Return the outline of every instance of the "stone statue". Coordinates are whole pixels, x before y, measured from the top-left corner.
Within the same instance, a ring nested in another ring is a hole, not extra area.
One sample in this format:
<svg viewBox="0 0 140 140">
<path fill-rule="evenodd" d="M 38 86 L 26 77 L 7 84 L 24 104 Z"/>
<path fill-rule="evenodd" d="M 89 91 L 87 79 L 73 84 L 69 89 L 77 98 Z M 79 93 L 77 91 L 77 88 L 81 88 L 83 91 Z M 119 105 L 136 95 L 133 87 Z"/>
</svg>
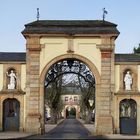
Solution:
<svg viewBox="0 0 140 140">
<path fill-rule="evenodd" d="M 131 90 L 132 78 L 132 76 L 131 76 L 129 71 L 128 70 L 124 78 L 125 86 L 125 90 Z"/>
<path fill-rule="evenodd" d="M 8 85 L 8 89 L 15 89 L 16 85 L 16 80 L 17 78 L 13 70 L 12 69 L 9 75 L 7 71 L 6 73 L 9 78 L 10 76 L 10 81 Z"/>
</svg>

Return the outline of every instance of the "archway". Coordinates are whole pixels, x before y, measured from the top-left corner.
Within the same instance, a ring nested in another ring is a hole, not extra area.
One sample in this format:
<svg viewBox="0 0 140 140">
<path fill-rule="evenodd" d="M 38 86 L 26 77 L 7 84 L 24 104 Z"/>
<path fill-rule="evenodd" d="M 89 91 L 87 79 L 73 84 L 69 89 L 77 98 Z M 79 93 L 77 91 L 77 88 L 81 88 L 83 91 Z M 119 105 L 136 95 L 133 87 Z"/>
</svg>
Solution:
<svg viewBox="0 0 140 140">
<path fill-rule="evenodd" d="M 19 126 L 20 110 L 20 104 L 18 100 L 14 98 L 13 99 L 9 98 L 5 100 L 4 99 L 3 106 L 3 130 L 6 131 L 17 131 L 19 130 Z"/>
<path fill-rule="evenodd" d="M 90 114 L 89 112 L 93 111 L 94 108 L 95 110 L 95 88 L 96 90 L 95 78 L 91 71 L 82 61 L 75 59 L 70 58 L 68 59 L 64 59 L 60 61 L 57 62 L 51 66 L 46 74 L 45 79 L 44 85 L 45 87 L 45 100 L 46 98 L 45 106 L 49 106 L 47 107 L 50 108 L 51 112 L 51 118 L 57 120 L 57 118 L 61 117 L 62 106 L 65 104 L 61 97 L 63 95 L 68 94 L 66 95 L 71 95 L 70 101 L 66 103 L 74 105 L 74 101 L 78 106 L 78 103 L 81 107 L 81 110 L 83 110 L 84 115 L 89 115 L 85 112 L 87 112 Z M 75 115 L 73 114 L 75 117 L 76 115 L 76 110 L 72 108 L 69 108 L 71 109 L 66 111 L 72 116 L 72 113 L 74 113 L 75 111 Z M 82 94 L 78 96 L 78 99 L 80 100 L 76 100 L 76 95 L 79 95 L 77 94 Z M 89 100 L 93 100 L 93 104 L 90 103 Z M 74 85 L 73 89 L 72 86 L 70 89 L 71 84 L 72 85 Z M 74 92 L 74 87 L 76 87 L 76 89 Z M 74 98 L 73 100 L 73 96 L 74 94 Z M 55 123 L 57 122 L 55 121 L 54 121 Z"/>
<path fill-rule="evenodd" d="M 120 104 L 120 133 L 123 134 L 136 134 L 137 132 L 137 105 L 135 100 L 131 99 L 125 99 L 121 101 Z"/>
<path fill-rule="evenodd" d="M 75 119 L 76 117 L 76 108 L 72 106 L 68 106 L 66 109 L 66 118 L 69 119 Z"/>
</svg>

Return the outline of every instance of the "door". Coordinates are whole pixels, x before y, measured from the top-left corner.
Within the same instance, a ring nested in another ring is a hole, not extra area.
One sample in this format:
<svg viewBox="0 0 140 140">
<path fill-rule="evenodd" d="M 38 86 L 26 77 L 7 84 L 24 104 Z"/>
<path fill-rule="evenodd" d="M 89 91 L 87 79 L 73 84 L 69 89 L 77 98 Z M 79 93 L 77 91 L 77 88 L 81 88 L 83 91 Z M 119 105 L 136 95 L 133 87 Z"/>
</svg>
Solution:
<svg viewBox="0 0 140 140">
<path fill-rule="evenodd" d="M 8 99 L 10 98 L 6 99 L 3 103 L 3 130 L 6 131 L 18 131 L 19 129 L 19 118 L 20 114 L 19 116 L 20 110 L 20 105 L 19 101 L 18 101 L 15 99 Z"/>
<path fill-rule="evenodd" d="M 120 133 L 123 134 L 136 134 L 137 132 L 137 106 L 135 100 L 131 99 L 125 99 L 121 101 L 120 104 Z"/>
</svg>

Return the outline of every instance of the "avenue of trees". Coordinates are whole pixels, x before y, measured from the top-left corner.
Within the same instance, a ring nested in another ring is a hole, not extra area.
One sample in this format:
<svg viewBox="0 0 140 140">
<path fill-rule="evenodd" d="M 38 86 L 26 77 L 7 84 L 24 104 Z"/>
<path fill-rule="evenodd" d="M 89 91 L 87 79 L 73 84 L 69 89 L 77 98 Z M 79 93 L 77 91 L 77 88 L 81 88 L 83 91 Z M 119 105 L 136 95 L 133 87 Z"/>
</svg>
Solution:
<svg viewBox="0 0 140 140">
<path fill-rule="evenodd" d="M 62 99 L 61 100 L 61 96 L 63 93 L 63 89 L 61 88 L 65 88 L 66 85 L 72 82 L 76 87 L 80 89 L 80 93 L 79 93 L 81 97 L 79 103 L 80 107 L 80 111 L 82 119 L 84 119 L 86 123 L 90 123 L 91 122 L 91 118 L 92 112 L 95 107 L 95 79 L 89 74 L 89 69 L 87 70 L 86 66 L 82 66 L 85 67 L 85 70 L 83 70 L 84 73 L 88 73 L 84 76 L 86 76 L 90 79 L 89 80 L 88 82 L 87 79 L 79 72 L 84 68 L 79 68 L 81 67 L 80 64 L 78 64 L 79 67 L 77 71 L 77 66 L 77 65 L 73 63 L 76 63 L 76 62 L 71 63 L 73 64 L 68 65 L 69 68 L 64 68 L 62 67 L 66 65 L 63 61 L 51 68 L 50 73 L 51 74 L 48 74 L 47 78 L 51 79 L 49 83 L 45 88 L 45 97 L 47 104 L 51 111 L 51 123 L 57 123 L 58 119 L 61 117 L 61 113 L 63 109 L 64 105 Z M 69 75 L 73 75 L 73 79 L 69 80 L 68 79 Z M 92 100 L 92 106 L 89 101 L 89 100 Z M 62 70 L 64 73 L 64 70 L 67 72 L 62 74 Z M 76 67 L 73 68 L 73 65 L 76 65 Z M 74 71 L 78 72 L 80 73 L 74 73 Z M 45 81 L 49 81 L 48 79 Z M 93 82 L 89 82 L 90 80 Z M 77 62 L 77 63 L 81 63 L 79 62 Z M 65 69 L 70 69 L 68 70 Z M 75 68 L 76 70 L 74 70 Z M 61 64 L 61 67 L 60 65 Z M 52 72 L 54 73 L 51 73 Z"/>
</svg>

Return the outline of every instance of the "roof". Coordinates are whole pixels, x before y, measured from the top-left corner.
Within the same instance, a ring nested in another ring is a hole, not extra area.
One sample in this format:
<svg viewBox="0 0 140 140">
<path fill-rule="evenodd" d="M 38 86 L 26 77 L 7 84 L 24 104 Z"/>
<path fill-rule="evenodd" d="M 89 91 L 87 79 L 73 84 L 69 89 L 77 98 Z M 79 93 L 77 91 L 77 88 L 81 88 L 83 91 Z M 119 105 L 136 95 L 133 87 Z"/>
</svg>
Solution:
<svg viewBox="0 0 140 140">
<path fill-rule="evenodd" d="M 14 61 L 15 63 L 15 61 L 18 62 L 26 62 L 26 53 L 24 52 L 0 52 L 0 61 L 6 61 L 4 62 L 10 61 L 10 62 Z M 140 62 L 140 54 L 115 54 L 115 62 Z"/>
<path fill-rule="evenodd" d="M 26 53 L 22 52 L 0 52 L 0 61 L 10 61 L 10 62 L 15 61 L 18 62 L 16 61 L 25 62 L 26 60 Z"/>
<path fill-rule="evenodd" d="M 115 54 L 115 62 L 140 62 L 140 54 Z"/>
<path fill-rule="evenodd" d="M 67 34 L 71 35 L 78 34 L 114 34 L 118 35 L 119 33 L 119 32 L 116 27 L 117 27 L 117 25 L 113 23 L 107 21 L 99 20 L 39 20 L 37 21 L 36 21 L 29 23 L 25 25 L 25 29 L 22 32 L 23 35 L 28 34 Z"/>
</svg>

